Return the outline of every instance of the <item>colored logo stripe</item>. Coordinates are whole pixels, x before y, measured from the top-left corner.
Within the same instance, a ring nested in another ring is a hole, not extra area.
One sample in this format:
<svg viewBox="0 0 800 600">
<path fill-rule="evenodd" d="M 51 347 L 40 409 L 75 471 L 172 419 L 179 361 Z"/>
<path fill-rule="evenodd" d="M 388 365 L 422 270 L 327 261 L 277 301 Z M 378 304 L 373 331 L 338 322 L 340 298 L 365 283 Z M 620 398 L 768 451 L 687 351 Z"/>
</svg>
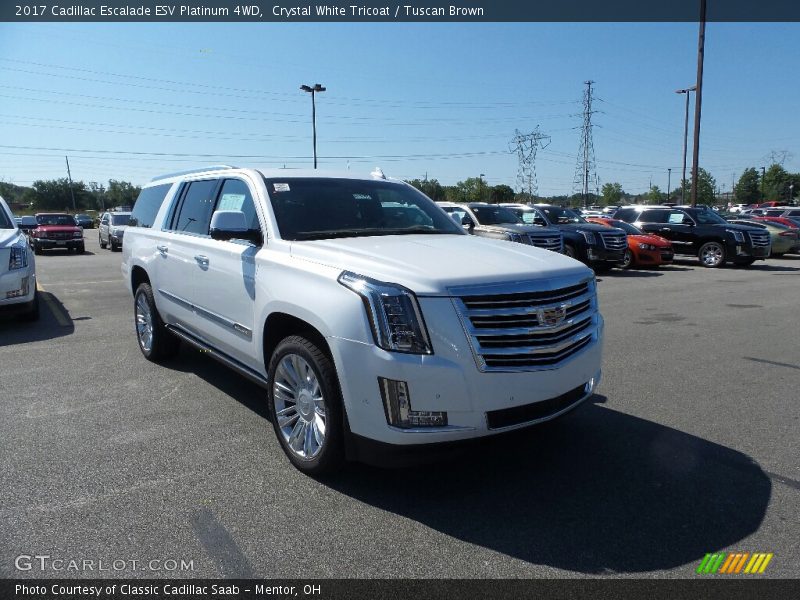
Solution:
<svg viewBox="0 0 800 600">
<path fill-rule="evenodd" d="M 740 552 L 736 553 L 707 553 L 696 570 L 697 574 L 739 574 L 744 567 L 744 573 L 751 574 L 763 573 L 773 557 L 774 553 L 757 553 Z"/>
</svg>

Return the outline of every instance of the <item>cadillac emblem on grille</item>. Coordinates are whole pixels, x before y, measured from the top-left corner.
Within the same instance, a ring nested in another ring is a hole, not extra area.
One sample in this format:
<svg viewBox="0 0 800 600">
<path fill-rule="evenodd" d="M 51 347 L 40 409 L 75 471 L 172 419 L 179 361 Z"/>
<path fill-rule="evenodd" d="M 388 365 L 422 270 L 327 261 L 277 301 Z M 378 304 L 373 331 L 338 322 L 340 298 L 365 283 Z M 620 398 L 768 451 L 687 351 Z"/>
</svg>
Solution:
<svg viewBox="0 0 800 600">
<path fill-rule="evenodd" d="M 538 321 L 540 326 L 553 327 L 562 323 L 566 316 L 566 305 L 560 305 L 562 306 L 539 309 L 538 314 Z"/>
</svg>

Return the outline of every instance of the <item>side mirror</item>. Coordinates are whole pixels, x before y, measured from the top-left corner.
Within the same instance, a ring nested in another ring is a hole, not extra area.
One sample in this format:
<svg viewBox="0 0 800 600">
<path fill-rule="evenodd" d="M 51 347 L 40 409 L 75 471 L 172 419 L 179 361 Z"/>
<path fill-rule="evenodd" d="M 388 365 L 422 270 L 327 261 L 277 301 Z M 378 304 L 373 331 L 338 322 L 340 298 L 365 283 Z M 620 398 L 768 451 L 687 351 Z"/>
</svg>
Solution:
<svg viewBox="0 0 800 600">
<path fill-rule="evenodd" d="M 462 217 L 461 224 L 466 228 L 470 230 L 474 229 L 475 224 L 473 220 L 470 216 L 466 215 Z"/>
<path fill-rule="evenodd" d="M 247 222 L 244 213 L 240 211 L 236 211 L 220 210 L 213 213 L 210 225 L 210 234 L 213 239 L 227 241 L 234 239 L 240 239 L 249 241 L 257 245 L 261 244 L 263 240 L 262 235 L 260 230 L 248 229 Z"/>
</svg>

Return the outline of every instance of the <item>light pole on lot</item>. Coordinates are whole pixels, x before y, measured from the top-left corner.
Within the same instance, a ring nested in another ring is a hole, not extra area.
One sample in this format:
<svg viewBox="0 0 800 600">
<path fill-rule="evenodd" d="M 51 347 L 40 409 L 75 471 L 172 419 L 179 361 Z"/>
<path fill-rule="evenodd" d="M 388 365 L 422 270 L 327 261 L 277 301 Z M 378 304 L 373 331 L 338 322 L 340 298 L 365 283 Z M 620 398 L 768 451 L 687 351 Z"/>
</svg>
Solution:
<svg viewBox="0 0 800 600">
<path fill-rule="evenodd" d="M 671 168 L 668 168 L 668 176 L 667 197 L 667 202 L 670 202 L 671 181 Z"/>
<path fill-rule="evenodd" d="M 484 186 L 483 177 L 485 177 L 485 174 L 481 173 L 480 175 L 479 173 L 479 201 L 483 203 L 483 188 Z"/>
<path fill-rule="evenodd" d="M 317 167 L 316 133 L 315 101 L 315 94 L 317 93 L 326 91 L 325 87 L 318 83 L 317 83 L 312 87 L 305 85 L 301 85 L 300 90 L 311 93 L 312 103 L 312 120 L 313 142 L 314 169 L 318 168 Z"/>
<path fill-rule="evenodd" d="M 686 171 L 687 158 L 688 140 L 688 129 L 689 107 L 689 103 L 690 93 L 696 90 L 696 85 L 685 89 L 676 90 L 677 94 L 686 94 L 685 113 L 685 125 L 683 151 L 683 165 L 681 185 L 681 204 L 685 204 L 685 193 Z"/>
</svg>

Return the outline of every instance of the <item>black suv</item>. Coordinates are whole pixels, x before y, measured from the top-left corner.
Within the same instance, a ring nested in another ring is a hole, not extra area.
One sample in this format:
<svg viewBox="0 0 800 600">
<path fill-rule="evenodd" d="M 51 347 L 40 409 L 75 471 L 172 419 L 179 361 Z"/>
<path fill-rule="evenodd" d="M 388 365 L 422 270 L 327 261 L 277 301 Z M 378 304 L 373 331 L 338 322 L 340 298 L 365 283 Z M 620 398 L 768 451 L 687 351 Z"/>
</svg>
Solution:
<svg viewBox="0 0 800 600">
<path fill-rule="evenodd" d="M 622 230 L 588 222 L 572 210 L 556 206 L 539 204 L 533 206 L 518 204 L 505 206 L 516 213 L 525 223 L 541 226 L 548 226 L 560 230 L 564 237 L 564 254 L 582 261 L 596 271 L 605 271 L 622 264 L 628 245 L 626 233 Z"/>
<path fill-rule="evenodd" d="M 769 233 L 764 230 L 754 227 L 729 223 L 712 210 L 700 208 L 656 207 L 624 207 L 615 213 L 614 218 L 633 224 L 647 232 L 661 236 L 671 241 L 676 255 L 697 256 L 703 266 L 711 268 L 719 267 L 729 260 L 738 265 L 750 265 L 756 260 L 768 258 L 771 250 Z"/>
<path fill-rule="evenodd" d="M 454 203 L 440 202 L 439 206 L 467 228 L 469 233 L 481 237 L 506 240 L 535 246 L 559 253 L 563 251 L 563 236 L 559 230 L 552 228 L 543 228 L 523 223 L 515 213 L 507 208 L 495 204 L 481 203 L 471 203 L 467 205 Z"/>
</svg>

